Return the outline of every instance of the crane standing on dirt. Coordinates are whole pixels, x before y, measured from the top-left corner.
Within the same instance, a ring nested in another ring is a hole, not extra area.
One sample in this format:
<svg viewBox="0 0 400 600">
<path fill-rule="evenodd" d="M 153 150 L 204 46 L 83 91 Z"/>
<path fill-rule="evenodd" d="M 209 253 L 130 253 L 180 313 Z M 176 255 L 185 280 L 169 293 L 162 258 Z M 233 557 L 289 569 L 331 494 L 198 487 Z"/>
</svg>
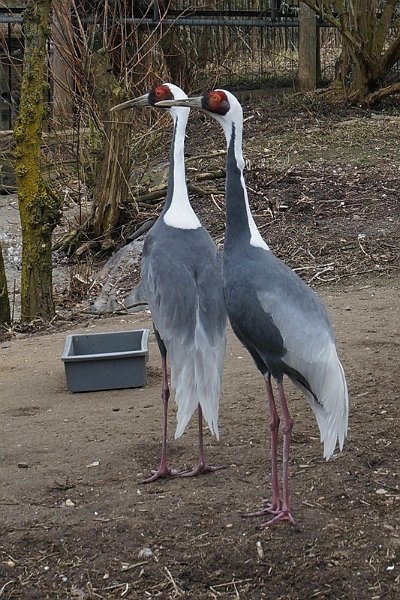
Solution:
<svg viewBox="0 0 400 600">
<path fill-rule="evenodd" d="M 141 268 L 142 287 L 152 314 L 154 329 L 162 360 L 163 439 L 160 466 L 146 482 L 178 474 L 167 466 L 167 417 L 169 394 L 167 367 L 167 355 L 171 366 L 171 385 L 176 391 L 176 401 L 178 408 L 175 438 L 181 436 L 194 412 L 198 407 L 199 449 L 199 463 L 194 469 L 180 475 L 189 476 L 212 471 L 218 468 L 207 464 L 204 455 L 202 420 L 203 414 L 211 432 L 218 438 L 218 421 L 219 399 L 226 339 L 226 314 L 222 286 L 222 260 L 211 237 L 201 224 L 190 204 L 186 183 L 184 159 L 184 141 L 189 109 L 168 109 L 174 121 L 174 130 L 170 156 L 170 164 L 168 186 L 164 207 L 158 219 L 147 235 L 144 243 Z M 172 84 L 162 84 L 145 95 L 113 107 L 112 111 L 141 106 L 154 106 L 158 100 L 187 98 L 186 94 L 178 87 Z"/>
<path fill-rule="evenodd" d="M 270 412 L 272 477 L 272 501 L 264 508 L 248 516 L 257 516 L 270 513 L 274 517 L 262 525 L 268 527 L 282 520 L 294 523 L 289 494 L 288 469 L 290 444 L 293 421 L 288 408 L 283 386 L 283 378 L 285 374 L 302 390 L 314 411 L 324 446 L 324 457 L 328 460 L 334 452 L 338 440 L 341 450 L 347 431 L 349 408 L 347 386 L 343 369 L 337 355 L 332 327 L 323 303 L 308 285 L 274 255 L 259 233 L 251 213 L 243 174 L 244 162 L 242 151 L 243 114 L 241 105 L 229 91 L 215 90 L 186 100 L 160 102 L 160 106 L 197 107 L 214 117 L 224 129 L 228 147 L 226 193 L 226 232 L 223 256 L 223 286 L 229 320 L 236 335 L 252 356 L 257 367 L 264 376 Z M 280 421 L 276 407 L 270 376 L 276 380 L 283 418 L 283 474 L 282 499 L 279 493 L 277 465 L 277 440 Z"/>
</svg>

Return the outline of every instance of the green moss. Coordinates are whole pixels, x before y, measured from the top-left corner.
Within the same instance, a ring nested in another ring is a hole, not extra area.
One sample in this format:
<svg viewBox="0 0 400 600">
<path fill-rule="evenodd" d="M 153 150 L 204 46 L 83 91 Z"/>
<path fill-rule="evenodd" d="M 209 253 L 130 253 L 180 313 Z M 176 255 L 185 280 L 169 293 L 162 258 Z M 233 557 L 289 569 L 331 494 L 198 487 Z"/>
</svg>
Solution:
<svg viewBox="0 0 400 600">
<path fill-rule="evenodd" d="M 13 134 L 14 138 L 17 142 L 22 140 L 24 137 L 24 128 L 21 121 L 19 120 L 15 126 L 13 132 Z"/>
<path fill-rule="evenodd" d="M 44 92 L 46 87 L 45 74 L 46 38 L 48 34 L 48 27 L 50 11 L 50 0 L 29 0 L 24 16 L 25 49 L 21 95 L 20 112 L 14 129 L 17 184 L 23 236 L 22 268 L 21 279 L 21 312 L 23 321 L 38 317 L 48 319 L 53 316 L 51 242 L 52 232 L 59 219 L 59 207 L 56 196 L 51 193 L 42 180 L 40 168 L 40 148 L 42 123 L 45 110 Z"/>
<path fill-rule="evenodd" d="M 24 177 L 29 171 L 28 167 L 24 164 L 18 164 L 16 167 L 16 175 L 19 177 Z"/>
</svg>

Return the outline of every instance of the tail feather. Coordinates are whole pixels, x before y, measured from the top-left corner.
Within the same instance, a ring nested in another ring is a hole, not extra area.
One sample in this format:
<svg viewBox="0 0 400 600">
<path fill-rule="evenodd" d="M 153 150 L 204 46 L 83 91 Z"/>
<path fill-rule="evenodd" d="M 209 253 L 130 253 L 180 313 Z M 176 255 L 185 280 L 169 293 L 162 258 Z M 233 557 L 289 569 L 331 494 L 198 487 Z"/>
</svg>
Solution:
<svg viewBox="0 0 400 600">
<path fill-rule="evenodd" d="M 337 356 L 335 347 L 333 343 L 329 350 L 329 357 L 325 356 L 325 360 L 320 363 L 307 380 L 310 384 L 313 394 L 297 381 L 293 381 L 305 394 L 315 415 L 320 432 L 321 441 L 324 445 L 324 457 L 327 461 L 333 454 L 338 442 L 339 450 L 343 449 L 344 441 L 347 435 L 348 425 L 349 402 L 347 384 L 343 368 Z"/>
<path fill-rule="evenodd" d="M 170 358 L 171 370 L 171 384 L 175 392 L 175 397 L 177 405 L 177 425 L 174 438 L 180 437 L 183 433 L 197 407 L 201 406 L 204 418 L 212 434 L 219 440 L 218 420 L 220 388 L 221 384 L 226 337 L 225 332 L 220 336 L 216 336 L 213 346 L 209 341 L 199 321 L 196 327 L 194 343 L 189 349 L 174 341 L 170 342 L 167 350 Z"/>
</svg>

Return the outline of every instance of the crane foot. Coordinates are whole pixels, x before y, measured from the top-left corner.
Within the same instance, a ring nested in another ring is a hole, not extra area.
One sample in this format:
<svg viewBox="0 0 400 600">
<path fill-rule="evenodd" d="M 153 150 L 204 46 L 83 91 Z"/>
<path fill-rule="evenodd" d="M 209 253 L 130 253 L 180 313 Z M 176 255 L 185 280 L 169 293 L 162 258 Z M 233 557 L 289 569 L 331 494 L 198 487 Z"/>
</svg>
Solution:
<svg viewBox="0 0 400 600">
<path fill-rule="evenodd" d="M 268 528 L 273 526 L 279 522 L 282 521 L 289 521 L 290 525 L 295 525 L 295 521 L 291 509 L 286 509 L 288 510 L 280 510 L 275 512 L 275 516 L 270 520 L 266 522 L 261 524 L 262 529 L 263 528 Z"/>
<path fill-rule="evenodd" d="M 265 507 L 259 510 L 243 514 L 242 517 L 257 517 L 266 515 L 271 514 L 275 515 L 282 510 L 282 502 L 280 499 L 277 501 L 271 501 L 266 504 Z"/>
<path fill-rule="evenodd" d="M 268 515 L 273 515 L 273 518 L 266 522 L 261 524 L 261 528 L 267 528 L 272 526 L 283 520 L 289 521 L 293 525 L 295 525 L 295 521 L 292 512 L 290 508 L 283 508 L 283 503 L 280 499 L 276 501 L 271 501 L 266 504 L 265 507 L 257 511 L 246 513 L 241 516 L 246 517 L 256 517 Z"/>
<path fill-rule="evenodd" d="M 161 468 L 161 467 L 157 470 L 153 470 L 151 471 L 152 475 L 144 480 L 141 481 L 142 484 L 145 484 L 153 482 L 159 479 L 164 479 L 172 477 L 177 477 L 175 476 L 179 475 L 179 471 L 165 467 Z"/>
<path fill-rule="evenodd" d="M 179 474 L 179 476 L 184 477 L 192 477 L 200 474 L 204 474 L 212 472 L 223 469 L 225 467 L 221 466 L 215 466 L 202 463 L 199 463 L 197 466 L 190 471 L 183 472 Z"/>
</svg>

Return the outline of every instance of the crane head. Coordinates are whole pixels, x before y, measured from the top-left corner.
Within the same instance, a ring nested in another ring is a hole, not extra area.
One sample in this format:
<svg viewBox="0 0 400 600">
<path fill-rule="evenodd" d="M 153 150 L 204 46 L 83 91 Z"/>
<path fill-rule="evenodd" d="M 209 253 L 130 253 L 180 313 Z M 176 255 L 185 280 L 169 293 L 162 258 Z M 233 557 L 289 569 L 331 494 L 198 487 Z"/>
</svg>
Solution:
<svg viewBox="0 0 400 600">
<path fill-rule="evenodd" d="M 198 108 L 215 116 L 225 116 L 231 108 L 230 97 L 234 98 L 231 93 L 220 89 L 216 89 L 214 90 L 205 92 L 200 96 L 195 97 L 178 99 L 178 100 L 167 99 L 155 102 L 157 107 L 171 107 L 176 106 Z"/>
<path fill-rule="evenodd" d="M 197 108 L 210 115 L 221 125 L 224 130 L 227 141 L 230 141 L 234 125 L 237 136 L 239 130 L 241 137 L 243 125 L 243 113 L 242 108 L 238 100 L 231 92 L 221 89 L 216 89 L 204 92 L 201 96 L 188 98 L 184 98 L 177 100 L 168 100 L 157 102 L 154 106 L 167 108 L 178 107 Z"/>
<path fill-rule="evenodd" d="M 156 86 L 147 93 L 139 97 L 131 99 L 115 106 L 110 109 L 110 112 L 113 112 L 130 108 L 141 107 L 154 107 L 158 102 L 165 101 L 173 101 L 187 97 L 185 93 L 179 87 L 169 83 L 163 83 L 163 84 Z"/>
</svg>

